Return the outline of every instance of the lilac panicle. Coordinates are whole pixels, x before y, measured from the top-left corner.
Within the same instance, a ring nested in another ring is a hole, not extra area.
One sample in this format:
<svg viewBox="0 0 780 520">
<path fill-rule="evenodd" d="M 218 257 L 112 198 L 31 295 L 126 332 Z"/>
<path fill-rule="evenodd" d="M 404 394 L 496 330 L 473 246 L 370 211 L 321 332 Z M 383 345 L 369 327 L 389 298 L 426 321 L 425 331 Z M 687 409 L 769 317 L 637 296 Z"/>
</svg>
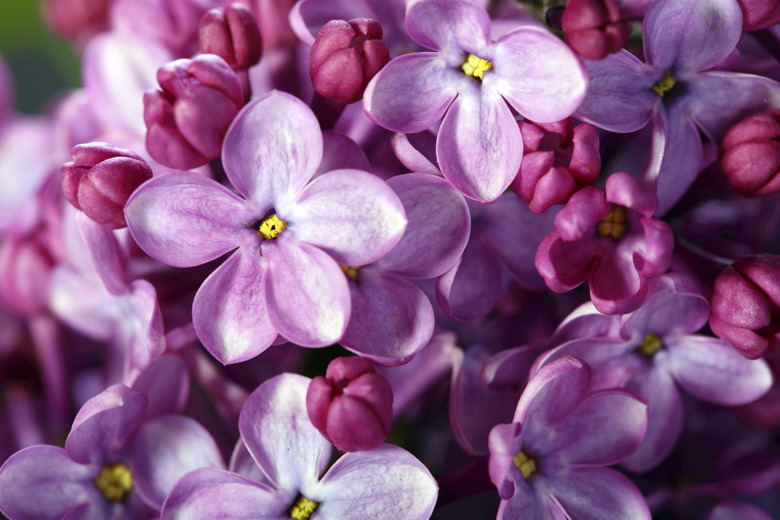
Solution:
<svg viewBox="0 0 780 520">
<path fill-rule="evenodd" d="M 200 50 L 204 53 L 216 54 L 222 58 L 234 69 L 246 69 L 256 64 L 260 61 L 262 53 L 262 39 L 256 19 L 251 10 L 242 3 L 234 3 L 224 8 L 215 8 L 207 12 L 199 22 L 199 32 Z"/>
</svg>

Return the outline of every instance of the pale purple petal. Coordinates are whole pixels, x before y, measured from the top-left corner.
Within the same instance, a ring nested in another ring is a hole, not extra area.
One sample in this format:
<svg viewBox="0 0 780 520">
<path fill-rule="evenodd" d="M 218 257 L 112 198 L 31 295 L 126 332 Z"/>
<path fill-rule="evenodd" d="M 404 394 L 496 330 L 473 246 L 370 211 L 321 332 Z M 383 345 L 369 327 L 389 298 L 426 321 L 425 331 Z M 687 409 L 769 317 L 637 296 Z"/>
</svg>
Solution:
<svg viewBox="0 0 780 520">
<path fill-rule="evenodd" d="M 556 122 L 570 116 L 578 107 L 584 98 L 588 84 L 587 73 L 582 63 L 562 40 L 544 28 L 527 25 L 502 36 L 494 45 L 488 58 L 493 64 L 495 72 L 489 71 L 483 77 L 484 88 L 496 89 L 523 116 L 539 123 Z"/>
<path fill-rule="evenodd" d="M 285 493 L 280 493 L 265 485 L 226 471 L 208 468 L 197 470 L 188 474 L 177 484 L 164 504 L 160 519 L 171 520 L 209 520 L 217 518 L 224 520 L 285 520 L 287 516 L 285 512 L 296 496 Z"/>
<path fill-rule="evenodd" d="M 627 477 L 610 468 L 589 468 L 569 471 L 563 478 L 551 478 L 546 480 L 550 488 L 550 492 L 561 505 L 566 514 L 566 518 L 575 518 L 579 520 L 600 520 L 607 518 L 614 520 L 651 520 L 651 515 L 643 495 Z"/>
<path fill-rule="evenodd" d="M 446 61 L 434 53 L 411 53 L 391 60 L 369 83 L 364 93 L 363 105 L 367 115 L 373 121 L 383 127 L 396 132 L 411 133 L 420 132 L 429 128 L 441 120 L 447 109 L 455 98 L 462 83 L 457 71 L 453 71 Z M 464 80 L 468 79 L 465 75 L 461 74 Z"/>
<path fill-rule="evenodd" d="M 101 225 L 89 218 L 83 212 L 78 212 L 74 218 L 92 259 L 95 270 L 100 276 L 108 291 L 115 295 L 128 293 L 127 266 L 127 261 L 112 230 Z"/>
<path fill-rule="evenodd" d="M 406 219 L 403 206 L 394 192 L 383 180 L 372 174 L 356 170 L 336 170 L 320 176 L 308 185 L 297 200 L 288 209 L 277 207 L 280 217 L 289 224 L 285 231 L 300 241 L 317 247 L 328 253 L 340 264 L 350 266 L 360 266 L 376 261 L 399 242 L 406 226 Z"/>
<path fill-rule="evenodd" d="M 128 325 L 133 337 L 129 353 L 133 366 L 137 368 L 145 368 L 150 361 L 160 356 L 165 348 L 165 344 L 162 313 L 158 303 L 156 291 L 153 285 L 145 280 L 140 279 L 132 282 L 130 288 L 132 292 L 129 296 L 129 307 L 133 311 L 130 316 L 125 316 L 124 324 Z"/>
<path fill-rule="evenodd" d="M 146 411 L 146 418 L 152 418 L 163 414 L 179 413 L 183 411 L 189 396 L 189 387 L 190 383 L 189 374 L 181 358 L 174 355 L 165 355 L 152 362 L 147 368 L 142 371 L 133 383 L 132 389 L 142 393 L 150 399 Z"/>
<path fill-rule="evenodd" d="M 409 281 L 380 271 L 370 266 L 359 271 L 359 282 L 350 284 L 352 311 L 346 331 L 340 342 L 344 347 L 382 365 L 396 365 L 404 363 L 425 346 L 431 338 L 434 328 L 434 315 L 432 305 L 423 291 Z"/>
<path fill-rule="evenodd" d="M 470 2 L 453 2 L 446 0 L 428 0 L 415 4 L 408 12 L 406 18 L 406 31 L 415 42 L 424 47 L 433 50 L 440 50 L 455 57 L 463 58 L 463 53 L 467 52 L 479 55 L 489 41 L 490 19 L 485 10 Z"/>
<path fill-rule="evenodd" d="M 212 355 L 224 364 L 241 362 L 253 358 L 265 350 L 276 339 L 277 331 L 270 322 L 266 308 L 265 293 L 267 262 L 260 255 L 256 246 L 247 246 L 239 249 L 207 278 L 196 294 L 193 304 L 193 324 L 199 338 Z"/>
<path fill-rule="evenodd" d="M 666 345 L 669 350 L 669 355 L 665 360 L 665 365 L 680 386 L 685 390 L 699 399 L 723 405 L 732 406 L 745 404 L 753 401 L 765 394 L 772 385 L 773 378 L 770 370 L 764 359 L 751 360 L 744 357 L 730 345 L 718 338 L 696 335 L 688 335 L 666 340 Z"/>
<path fill-rule="evenodd" d="M 324 520 L 341 520 L 355 518 L 391 518 L 397 520 L 427 520 L 432 513 L 438 494 L 438 485 L 426 467 L 411 454 L 396 446 L 385 444 L 373 450 L 344 454 L 329 470 L 323 478 L 317 491 L 309 498 L 321 503 L 316 515 Z"/>
<path fill-rule="evenodd" d="M 654 72 L 628 51 L 622 50 L 617 53 L 609 55 L 601 60 L 595 61 L 585 60 L 590 77 L 590 84 L 586 95 L 576 114 L 578 118 L 607 130 L 623 133 L 633 132 L 642 128 L 650 121 L 655 106 L 661 103 L 661 98 L 651 90 L 658 79 L 654 77 Z"/>
<path fill-rule="evenodd" d="M 178 267 L 187 267 L 206 263 L 236 248 L 254 234 L 250 227 L 255 219 L 263 216 L 256 214 L 247 207 L 246 202 L 216 182 L 196 174 L 186 173 L 172 174 L 153 178 L 135 191 L 124 209 L 129 228 L 135 240 L 149 255 L 166 264 Z"/>
<path fill-rule="evenodd" d="M 207 467 L 224 469 L 224 463 L 216 443 L 206 429 L 194 420 L 188 417 L 175 415 L 166 415 L 145 423 L 134 437 L 130 454 L 134 488 L 147 503 L 157 509 L 162 508 L 163 503 L 181 477 L 193 470 Z"/>
<path fill-rule="evenodd" d="M 522 138 L 516 121 L 505 101 L 495 90 L 473 87 L 461 92 L 444 117 L 437 140 L 436 152 L 442 174 L 453 186 L 467 197 L 482 202 L 491 202 L 497 199 L 508 187 L 517 174 L 522 158 Z"/>
<path fill-rule="evenodd" d="M 80 464 L 71 460 L 63 448 L 52 446 L 33 446 L 20 451 L 11 456 L 0 469 L 0 509 L 13 520 L 55 520 L 88 508 L 94 503 L 105 502 L 93 481 L 100 471 L 97 466 Z"/>
<path fill-rule="evenodd" d="M 514 416 L 513 421 L 522 423 L 529 417 L 533 416 L 533 420 L 529 424 L 538 428 L 543 429 L 555 423 L 575 409 L 582 401 L 589 387 L 591 376 L 590 367 L 583 361 L 569 356 L 557 360 L 542 367 L 536 374 L 532 375 L 518 403 Z"/>
<path fill-rule="evenodd" d="M 263 243 L 262 252 L 268 263 L 268 272 L 264 289 L 269 317 L 275 329 L 288 340 L 303 346 L 318 347 L 333 344 L 341 338 L 346 328 L 350 313 L 350 299 L 346 278 L 334 259 L 320 249 L 299 241 L 292 235 L 283 235 L 276 240 Z"/>
<path fill-rule="evenodd" d="M 394 133 L 391 139 L 391 145 L 394 153 L 401 163 L 411 172 L 441 176 L 441 172 L 436 164 L 435 149 L 436 135 L 431 132 L 423 131 L 414 134 Z"/>
<path fill-rule="evenodd" d="M 280 490 L 293 493 L 304 492 L 316 485 L 318 477 L 329 461 L 331 447 L 311 423 L 306 412 L 305 398 L 310 379 L 296 374 L 284 373 L 263 383 L 247 398 L 239 418 L 239 429 L 243 440 L 254 459 L 272 483 Z"/>
<path fill-rule="evenodd" d="M 401 200 L 408 222 L 403 238 L 393 249 L 378 261 L 377 266 L 382 269 L 394 272 L 408 277 L 425 279 L 439 276 L 451 268 L 463 252 L 469 237 L 470 227 L 470 215 L 465 199 L 442 178 L 432 175 L 412 173 L 391 178 L 387 182 Z"/>
<path fill-rule="evenodd" d="M 250 200 L 254 209 L 261 212 L 256 218 L 261 218 L 273 205 L 282 205 L 300 192 L 314 174 L 322 158 L 323 142 L 319 124 L 311 109 L 298 98 L 280 91 L 272 91 L 251 102 L 242 109 L 227 131 L 223 145 L 222 161 L 229 180 L 238 192 Z"/>
<path fill-rule="evenodd" d="M 676 0 L 659 0 L 649 10 L 643 22 L 643 37 L 646 60 L 658 70 L 666 71 L 671 69 L 682 74 L 695 72 L 710 68 L 724 60 L 735 47 L 742 33 L 742 12 L 738 3 L 731 0 L 687 0 L 683 2 Z"/>
<path fill-rule="evenodd" d="M 648 298 L 642 306 L 625 319 L 622 329 L 622 335 L 627 338 L 632 336 L 642 339 L 646 333 L 652 333 L 662 337 L 696 332 L 705 324 L 709 315 L 709 303 L 698 291 L 691 280 L 678 273 L 671 273 L 652 278 L 648 286 Z"/>
<path fill-rule="evenodd" d="M 116 330 L 117 318 L 119 311 L 115 297 L 107 292 L 104 285 L 99 280 L 78 274 L 64 265 L 59 265 L 52 273 L 50 284 L 50 308 L 57 317 L 69 326 L 91 338 L 106 341 L 112 337 Z"/>
<path fill-rule="evenodd" d="M 371 165 L 362 148 L 348 136 L 334 131 L 323 131 L 323 156 L 314 176 L 335 170 L 348 169 L 367 171 L 371 171 Z"/>
</svg>

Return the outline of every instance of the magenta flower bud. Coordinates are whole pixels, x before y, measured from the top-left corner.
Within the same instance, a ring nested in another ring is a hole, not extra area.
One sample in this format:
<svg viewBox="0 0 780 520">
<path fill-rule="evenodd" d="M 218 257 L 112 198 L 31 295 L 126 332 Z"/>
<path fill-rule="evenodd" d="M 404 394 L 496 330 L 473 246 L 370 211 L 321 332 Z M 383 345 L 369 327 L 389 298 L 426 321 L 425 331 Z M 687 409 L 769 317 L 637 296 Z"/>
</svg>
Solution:
<svg viewBox="0 0 780 520">
<path fill-rule="evenodd" d="M 776 355 L 780 353 L 780 273 L 780 255 L 760 254 L 744 257 L 725 269 L 715 281 L 710 299 L 711 308 L 709 322 L 712 331 L 718 336 L 732 345 L 747 358 L 756 359 L 766 354 Z"/>
<path fill-rule="evenodd" d="M 613 0 L 572 0 L 567 4 L 562 17 L 562 26 L 564 34 L 569 45 L 577 54 L 589 59 L 598 60 L 621 49 L 627 41 L 631 33 L 631 26 L 629 21 L 625 19 L 617 3 Z"/>
<path fill-rule="evenodd" d="M 366 85 L 389 60 L 389 51 L 387 45 L 381 40 L 382 29 L 379 23 L 371 19 L 359 18 L 348 21 L 332 20 L 323 26 L 312 46 L 310 56 L 310 74 L 315 90 L 324 97 L 345 104 L 354 103 L 362 98 Z"/>
<path fill-rule="evenodd" d="M 61 170 L 62 187 L 65 197 L 73 206 L 82 211 L 93 220 L 108 228 L 115 229 L 126 227 L 124 212 L 125 203 L 136 188 L 153 176 L 151 168 L 141 157 L 131 151 L 115 147 L 106 143 L 94 142 L 75 146 L 71 151 L 72 161 L 64 164 Z"/>
<path fill-rule="evenodd" d="M 509 187 L 536 213 L 542 213 L 554 204 L 565 204 L 577 189 L 592 184 L 598 176 L 601 168 L 598 133 L 595 127 L 585 122 L 573 128 L 571 118 L 554 123 L 542 124 L 527 121 L 519 123 L 522 137 L 524 156 L 517 176 Z"/>
<path fill-rule="evenodd" d="M 165 65 L 158 70 L 157 79 L 163 91 L 151 90 L 144 93 L 144 119 L 147 127 L 146 146 L 149 153 L 155 160 L 166 166 L 186 170 L 206 164 L 220 155 L 222 142 L 229 126 L 243 105 L 243 93 L 239 77 L 221 57 L 211 54 L 204 54 L 191 59 L 176 60 Z"/>
<path fill-rule="evenodd" d="M 327 368 L 326 377 L 320 376 L 314 378 L 309 385 L 306 398 L 307 411 L 311 422 L 324 437 L 342 451 L 350 452 L 374 449 L 381 445 L 389 433 L 392 425 L 392 414 L 393 394 L 390 384 L 384 377 L 377 373 L 370 362 L 360 357 L 341 357 L 333 360 Z"/>
<path fill-rule="evenodd" d="M 748 31 L 754 31 L 766 28 L 780 22 L 780 3 L 776 0 L 737 0 L 743 12 L 743 30 Z"/>
<path fill-rule="evenodd" d="M 770 194 L 780 190 L 780 110 L 771 110 L 749 116 L 732 127 L 726 134 L 721 144 L 720 166 L 735 191 L 746 196 L 758 196 Z"/>
<path fill-rule="evenodd" d="M 251 10 L 243 4 L 236 3 L 224 8 L 216 8 L 209 11 L 202 18 L 199 25 L 199 34 L 200 48 L 203 53 L 215 54 L 222 58 L 235 70 L 248 68 L 258 63 L 262 53 L 262 40 L 257 21 Z"/>
</svg>

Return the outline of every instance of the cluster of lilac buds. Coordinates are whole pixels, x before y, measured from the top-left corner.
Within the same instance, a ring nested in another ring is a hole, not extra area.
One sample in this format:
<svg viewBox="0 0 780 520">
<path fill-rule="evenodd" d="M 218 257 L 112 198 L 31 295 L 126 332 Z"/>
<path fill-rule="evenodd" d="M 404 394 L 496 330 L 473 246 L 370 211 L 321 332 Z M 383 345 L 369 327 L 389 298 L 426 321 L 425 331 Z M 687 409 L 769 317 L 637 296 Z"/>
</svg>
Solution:
<svg viewBox="0 0 780 520">
<path fill-rule="evenodd" d="M 60 94 L 37 116 L 14 111 L 14 60 L 0 60 L 0 517 L 12 520 L 203 520 L 217 518 L 287 520 L 447 520 L 604 519 L 766 520 L 780 516 L 780 2 L 756 0 L 44 0 L 44 21 L 80 56 L 83 86 Z"/>
</svg>

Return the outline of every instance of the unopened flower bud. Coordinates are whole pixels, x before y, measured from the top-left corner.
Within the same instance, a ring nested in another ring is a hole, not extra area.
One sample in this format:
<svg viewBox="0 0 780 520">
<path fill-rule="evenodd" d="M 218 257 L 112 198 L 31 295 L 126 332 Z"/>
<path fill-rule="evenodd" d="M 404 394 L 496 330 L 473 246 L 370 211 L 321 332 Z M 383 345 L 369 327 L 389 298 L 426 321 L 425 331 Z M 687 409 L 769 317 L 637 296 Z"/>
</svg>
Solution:
<svg viewBox="0 0 780 520">
<path fill-rule="evenodd" d="M 342 451 L 351 452 L 361 450 L 371 450 L 382 444 L 389 433 L 392 425 L 392 414 L 393 394 L 389 383 L 384 377 L 377 373 L 371 363 L 361 357 L 344 357 L 334 359 L 327 368 L 326 377 L 320 376 L 314 378 L 309 385 L 306 400 L 308 414 L 312 423 L 326 439 Z"/>
<path fill-rule="evenodd" d="M 524 156 L 517 176 L 510 187 L 536 213 L 542 213 L 554 204 L 565 204 L 577 189 L 593 183 L 599 175 L 601 166 L 598 133 L 595 127 L 585 122 L 573 128 L 571 118 L 554 123 L 542 124 L 526 121 L 520 123 Z"/>
<path fill-rule="evenodd" d="M 572 0 L 567 4 L 562 17 L 562 28 L 569 46 L 578 54 L 588 59 L 598 60 L 621 49 L 630 37 L 631 31 L 631 24 L 623 15 L 617 3 L 613 0 Z"/>
<path fill-rule="evenodd" d="M 725 269 L 715 281 L 710 299 L 711 309 L 709 324 L 715 334 L 732 345 L 746 357 L 753 359 L 760 357 L 769 351 L 773 354 L 780 353 L 780 274 L 780 255 L 761 254 L 744 257 Z"/>
<path fill-rule="evenodd" d="M 82 211 L 93 220 L 106 227 L 113 229 L 127 227 L 123 210 L 126 202 L 135 189 L 147 180 L 152 178 L 152 170 L 142 158 L 135 153 L 104 143 L 94 142 L 75 146 L 71 151 L 72 161 L 64 164 L 61 170 L 62 189 L 65 197 L 73 206 Z"/>
<path fill-rule="evenodd" d="M 780 110 L 771 110 L 749 116 L 732 127 L 726 134 L 721 143 L 720 166 L 735 191 L 746 196 L 758 196 L 770 194 L 780 190 Z"/>
<path fill-rule="evenodd" d="M 310 73 L 315 91 L 324 97 L 345 104 L 353 103 L 361 99 L 368 83 L 389 60 L 389 51 L 387 45 L 381 40 L 382 29 L 379 23 L 373 20 L 359 18 L 348 21 L 332 20 L 323 26 L 311 48 L 310 59 Z"/>
<path fill-rule="evenodd" d="M 780 3 L 776 0 L 737 0 L 743 12 L 743 30 L 748 31 L 754 31 L 767 28 L 780 22 Z"/>
<path fill-rule="evenodd" d="M 243 105 L 243 93 L 239 77 L 221 57 L 211 54 L 204 54 L 191 59 L 175 60 L 158 69 L 157 78 L 162 90 L 149 90 L 144 95 L 144 118 L 147 128 L 146 144 L 148 153 L 157 161 L 166 166 L 186 170 L 206 164 L 220 155 L 222 142 L 229 126 Z"/>
<path fill-rule="evenodd" d="M 199 32 L 200 48 L 203 53 L 208 53 L 217 55 L 224 59 L 234 70 L 249 68 L 259 62 L 262 54 L 262 40 L 257 21 L 251 10 L 243 4 L 236 3 L 224 8 L 216 8 L 209 11 L 202 18 L 199 25 Z"/>
</svg>

